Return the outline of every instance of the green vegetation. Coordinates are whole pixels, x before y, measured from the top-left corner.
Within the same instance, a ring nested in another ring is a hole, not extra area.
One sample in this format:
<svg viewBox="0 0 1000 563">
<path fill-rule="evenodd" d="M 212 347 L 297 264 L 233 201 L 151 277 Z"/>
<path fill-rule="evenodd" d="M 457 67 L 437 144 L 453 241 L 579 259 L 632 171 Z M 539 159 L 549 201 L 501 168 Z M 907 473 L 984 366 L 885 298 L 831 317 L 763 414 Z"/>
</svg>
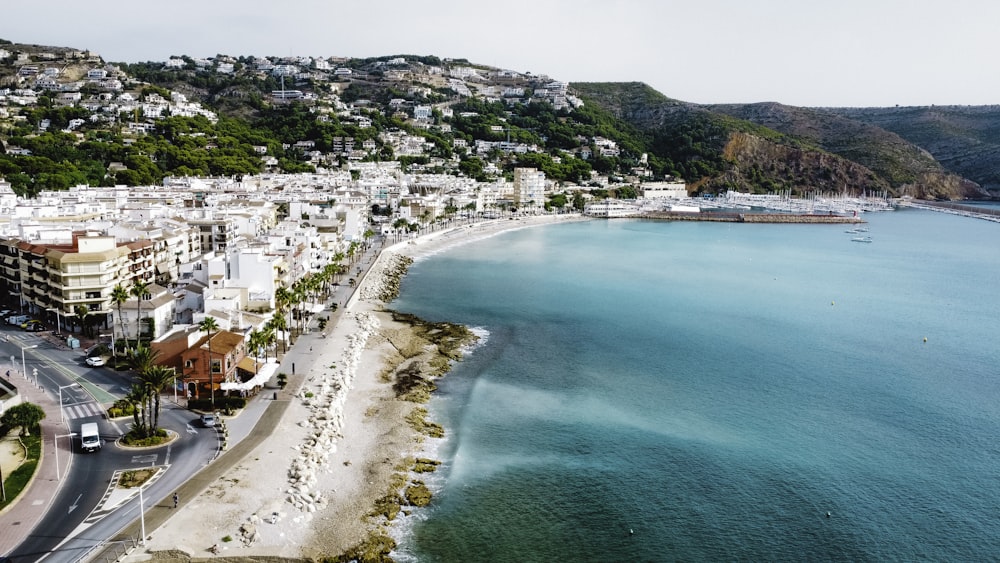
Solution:
<svg viewBox="0 0 1000 563">
<path fill-rule="evenodd" d="M 390 563 L 394 560 L 388 555 L 396 548 L 396 542 L 383 531 L 377 530 L 371 532 L 365 540 L 341 555 L 322 559 L 323 563 L 347 563 L 351 562 L 364 563 Z"/>
<path fill-rule="evenodd" d="M 46 416 L 44 410 L 38 405 L 28 402 L 24 402 L 7 408 L 0 418 L 0 425 L 5 430 L 4 435 L 14 428 L 20 428 L 19 437 L 26 437 L 39 433 L 39 427 L 40 423 Z"/>
<path fill-rule="evenodd" d="M 131 488 L 140 487 L 158 473 L 159 468 L 143 468 L 145 469 L 129 470 L 122 472 L 117 483 L 118 488 Z"/>
<path fill-rule="evenodd" d="M 3 476 L 3 488 L 6 499 L 0 498 L 0 511 L 13 503 L 29 484 L 36 470 L 41 455 L 42 439 L 37 433 L 34 435 L 24 436 L 19 439 L 26 453 L 26 459 L 11 474 Z"/>
</svg>

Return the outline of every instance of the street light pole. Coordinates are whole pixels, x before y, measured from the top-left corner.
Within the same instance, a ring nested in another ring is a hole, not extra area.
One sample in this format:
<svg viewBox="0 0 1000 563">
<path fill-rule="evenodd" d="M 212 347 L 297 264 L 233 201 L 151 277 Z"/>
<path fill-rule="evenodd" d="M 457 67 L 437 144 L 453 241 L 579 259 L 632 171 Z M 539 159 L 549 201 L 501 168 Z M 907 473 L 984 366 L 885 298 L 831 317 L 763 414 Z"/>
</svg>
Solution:
<svg viewBox="0 0 1000 563">
<path fill-rule="evenodd" d="M 56 335 L 60 335 L 61 333 L 60 318 L 59 309 L 57 308 L 50 308 L 46 310 L 53 313 L 54 311 L 57 321 L 57 326 Z"/>
<path fill-rule="evenodd" d="M 37 348 L 38 346 L 37 344 L 29 346 L 21 346 L 22 352 L 22 374 L 27 381 L 26 363 L 25 356 L 25 350 L 28 349 Z"/>
<path fill-rule="evenodd" d="M 140 485 L 139 490 L 139 508 L 141 524 L 142 544 L 145 548 L 146 542 L 146 533 L 145 528 L 144 509 L 143 490 L 144 486 Z"/>
</svg>

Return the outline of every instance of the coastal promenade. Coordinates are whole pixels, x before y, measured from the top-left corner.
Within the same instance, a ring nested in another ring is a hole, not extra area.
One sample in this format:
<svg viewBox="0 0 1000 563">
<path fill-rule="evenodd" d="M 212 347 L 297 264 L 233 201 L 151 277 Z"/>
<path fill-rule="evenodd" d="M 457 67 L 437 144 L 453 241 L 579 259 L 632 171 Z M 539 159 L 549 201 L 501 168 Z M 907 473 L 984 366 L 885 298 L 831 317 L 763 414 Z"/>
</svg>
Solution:
<svg viewBox="0 0 1000 563">
<path fill-rule="evenodd" d="M 58 445 L 56 438 L 69 432 L 65 422 L 61 421 L 59 405 L 54 393 L 41 387 L 15 367 L 10 372 L 10 382 L 16 387 L 24 402 L 39 405 L 45 413 L 45 417 L 41 422 L 42 450 L 36 471 L 28 485 L 12 503 L 0 511 L 0 554 L 7 554 L 24 540 L 43 517 L 58 493 L 61 485 L 58 473 L 68 471 L 72 462 L 72 453 L 66 440 L 62 440 L 61 454 L 56 452 Z M 60 467 L 56 467 L 57 454 L 61 462 Z"/>
</svg>

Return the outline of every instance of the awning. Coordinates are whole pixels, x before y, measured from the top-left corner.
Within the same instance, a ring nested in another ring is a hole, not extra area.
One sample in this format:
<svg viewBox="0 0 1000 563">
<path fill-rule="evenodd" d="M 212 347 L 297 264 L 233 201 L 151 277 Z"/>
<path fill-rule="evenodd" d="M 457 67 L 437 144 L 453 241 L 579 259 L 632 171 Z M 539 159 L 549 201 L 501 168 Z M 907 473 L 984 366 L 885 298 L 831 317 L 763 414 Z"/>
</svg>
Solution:
<svg viewBox="0 0 1000 563">
<path fill-rule="evenodd" d="M 259 370 L 256 376 L 245 382 L 224 382 L 219 386 L 223 390 L 249 390 L 263 385 L 278 371 L 278 364 L 275 360 L 271 360 L 259 364 Z M 252 364 L 252 358 L 249 358 Z"/>
<path fill-rule="evenodd" d="M 257 361 L 252 356 L 247 356 L 238 362 L 237 367 L 240 369 L 253 373 L 257 372 L 258 370 L 265 362 Z"/>
</svg>

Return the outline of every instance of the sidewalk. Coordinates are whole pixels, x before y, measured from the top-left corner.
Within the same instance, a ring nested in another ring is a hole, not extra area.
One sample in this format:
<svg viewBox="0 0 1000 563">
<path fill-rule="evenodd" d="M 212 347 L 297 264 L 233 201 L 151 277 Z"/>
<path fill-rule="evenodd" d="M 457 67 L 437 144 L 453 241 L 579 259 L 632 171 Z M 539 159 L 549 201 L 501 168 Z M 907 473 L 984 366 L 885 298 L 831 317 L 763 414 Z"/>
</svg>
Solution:
<svg viewBox="0 0 1000 563">
<path fill-rule="evenodd" d="M 28 537 L 47 511 L 59 491 L 61 482 L 57 477 L 56 461 L 60 464 L 59 471 L 62 476 L 68 471 L 72 458 L 70 438 L 60 438 L 58 445 L 60 450 L 57 455 L 55 436 L 69 433 L 68 428 L 60 419 L 60 410 L 53 392 L 38 388 L 21 374 L 11 372 L 11 381 L 17 388 L 24 401 L 38 405 L 43 408 L 46 416 L 41 423 L 41 430 L 43 438 L 41 457 L 34 477 L 27 487 L 13 503 L 0 512 L 0 554 L 7 554 Z"/>
</svg>

